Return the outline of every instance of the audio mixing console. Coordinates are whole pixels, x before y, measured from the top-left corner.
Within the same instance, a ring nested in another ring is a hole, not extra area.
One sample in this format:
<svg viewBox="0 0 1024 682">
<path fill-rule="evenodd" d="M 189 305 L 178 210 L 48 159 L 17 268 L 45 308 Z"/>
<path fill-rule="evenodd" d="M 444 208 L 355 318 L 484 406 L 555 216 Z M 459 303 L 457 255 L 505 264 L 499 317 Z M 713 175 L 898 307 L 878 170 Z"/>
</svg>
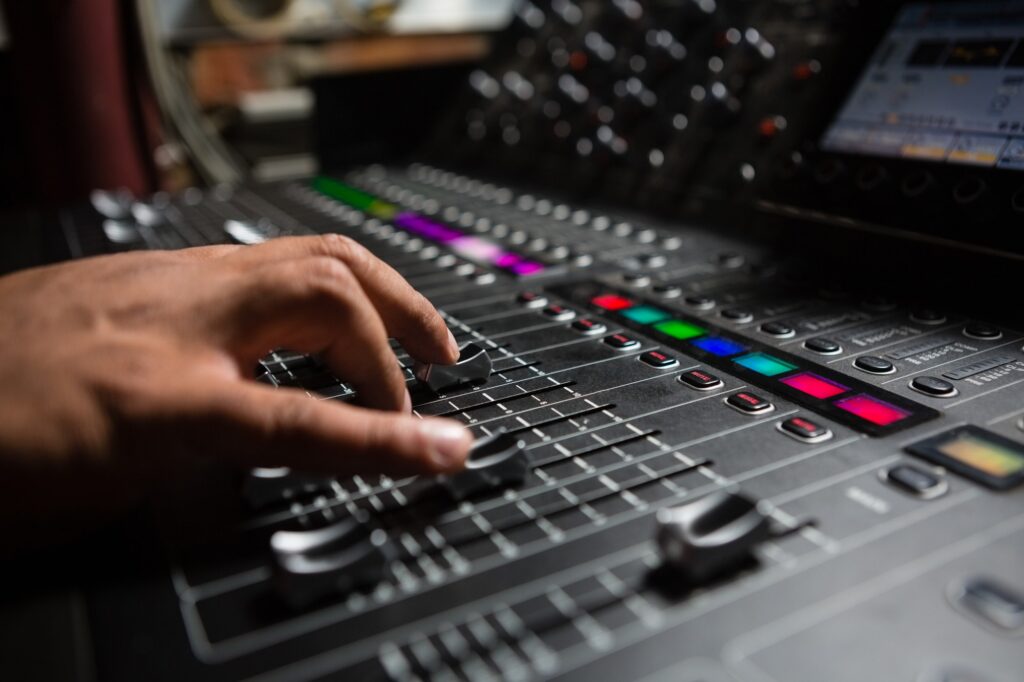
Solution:
<svg viewBox="0 0 1024 682">
<path fill-rule="evenodd" d="M 491 61 L 472 74 L 465 96 L 419 163 L 363 167 L 297 182 L 212 188 L 143 200 L 97 192 L 89 209 L 68 213 L 65 232 L 77 255 L 222 243 L 255 244 L 281 235 L 340 234 L 364 244 L 436 304 L 465 352 L 455 369 L 415 367 L 396 344 L 419 414 L 458 418 L 479 438 L 467 472 L 444 479 L 324 478 L 281 469 L 253 470 L 212 497 L 169 502 L 154 514 L 158 552 L 111 549 L 124 577 L 85 585 L 94 664 L 100 679 L 421 680 L 541 679 L 706 682 L 1011 682 L 1024 678 L 1024 335 L 1017 319 L 988 320 L 957 300 L 930 300 L 836 273 L 828 278 L 748 227 L 769 215 L 819 223 L 818 244 L 829 249 L 829 230 L 862 228 L 949 241 L 949 223 L 903 223 L 922 181 L 933 213 L 977 218 L 956 240 L 962 249 L 1000 249 L 1019 227 L 1012 118 L 1022 105 L 1006 81 L 994 87 L 1008 98 L 990 135 L 1005 139 L 990 168 L 862 154 L 848 130 L 871 97 L 838 110 L 886 41 L 927 40 L 910 64 L 925 69 L 986 55 L 970 68 L 1002 68 L 1010 80 L 1024 42 L 1022 3 L 904 3 L 873 11 L 851 2 L 593 2 L 552 0 L 548 6 L 524 2 Z M 351 400 L 354 393 L 316 359 L 281 349 L 262 360 L 255 380 L 308 393 L 311 400 Z M 951 150 L 981 114 L 972 110 L 967 123 L 945 127 Z M 983 20 L 999 25 L 997 55 L 980 43 L 993 39 Z M 876 125 L 911 126 L 908 116 L 885 115 Z M 811 144 L 820 133 L 843 147 Z"/>
</svg>

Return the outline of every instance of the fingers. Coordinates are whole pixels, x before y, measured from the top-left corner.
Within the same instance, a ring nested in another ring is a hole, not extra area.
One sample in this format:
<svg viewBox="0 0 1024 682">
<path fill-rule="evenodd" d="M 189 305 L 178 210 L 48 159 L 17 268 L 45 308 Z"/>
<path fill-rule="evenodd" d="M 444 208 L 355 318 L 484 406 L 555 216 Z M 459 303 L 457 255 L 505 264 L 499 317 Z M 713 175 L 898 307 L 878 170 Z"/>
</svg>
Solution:
<svg viewBox="0 0 1024 682">
<path fill-rule="evenodd" d="M 214 456 L 226 456 L 245 466 L 281 466 L 340 475 L 379 473 L 395 476 L 452 472 L 462 469 L 472 443 L 472 434 L 458 422 L 442 419 L 421 419 L 407 415 L 368 410 L 333 401 L 318 401 L 296 391 L 268 388 L 251 383 L 232 381 L 204 389 L 200 395 L 178 396 L 189 411 L 188 419 L 199 422 L 191 432 L 197 435 L 195 446 Z"/>
<path fill-rule="evenodd" d="M 283 238 L 245 249 L 231 256 L 237 263 L 262 263 L 284 259 L 296 259 L 316 257 L 329 257 L 344 263 L 355 277 L 378 312 L 389 335 L 397 339 L 410 355 L 421 361 L 442 364 L 451 364 L 458 360 L 458 347 L 444 321 L 427 299 L 413 289 L 396 271 L 351 239 L 332 234 L 317 237 Z"/>
<path fill-rule="evenodd" d="M 334 372 L 354 386 L 363 404 L 380 409 L 409 411 L 405 378 L 389 344 L 383 322 L 352 273 L 341 262 L 328 257 L 321 256 L 306 259 L 276 262 L 252 270 L 251 277 L 241 281 L 227 304 L 227 337 L 224 344 L 243 365 L 250 366 L 271 347 L 285 347 L 304 353 L 319 353 Z"/>
</svg>

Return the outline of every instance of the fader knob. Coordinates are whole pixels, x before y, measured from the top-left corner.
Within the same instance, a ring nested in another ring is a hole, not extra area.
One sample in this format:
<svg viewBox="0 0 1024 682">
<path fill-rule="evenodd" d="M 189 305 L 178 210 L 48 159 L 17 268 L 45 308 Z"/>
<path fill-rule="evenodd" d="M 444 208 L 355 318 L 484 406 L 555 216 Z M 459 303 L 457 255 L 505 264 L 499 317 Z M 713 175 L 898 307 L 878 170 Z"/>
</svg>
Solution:
<svg viewBox="0 0 1024 682">
<path fill-rule="evenodd" d="M 727 572 L 747 558 L 754 547 L 769 538 L 771 531 L 768 517 L 760 511 L 754 501 L 742 495 L 721 491 L 680 506 L 660 510 L 657 516 L 657 541 L 665 564 L 687 580 L 698 583 L 709 581 Z"/>
<path fill-rule="evenodd" d="M 274 576 L 277 588 L 284 600 L 294 608 L 302 608 L 328 596 L 343 595 L 361 587 L 371 587 L 382 581 L 389 563 L 395 558 L 395 550 L 384 530 L 370 528 L 363 519 L 350 517 L 331 526 L 307 531 L 278 531 L 271 536 L 270 544 L 274 559 Z"/>
<path fill-rule="evenodd" d="M 525 451 L 525 443 L 511 435 L 502 429 L 489 436 L 477 440 L 471 450 L 464 470 L 454 475 L 438 477 L 438 481 L 454 499 L 461 500 L 481 492 L 499 489 L 522 483 L 529 469 L 529 460 Z"/>
<path fill-rule="evenodd" d="M 459 358 L 455 365 L 448 366 L 417 362 L 414 366 L 414 374 L 418 380 L 425 384 L 436 393 L 467 383 L 482 383 L 488 379 L 492 371 L 492 362 L 485 349 L 476 344 L 472 343 L 462 348 Z"/>
<path fill-rule="evenodd" d="M 314 476 L 294 473 L 290 468 L 259 468 L 251 470 L 247 475 L 243 484 L 242 495 L 248 505 L 254 509 L 260 509 L 276 502 L 280 502 L 292 497 L 297 493 L 324 491 L 329 490 L 330 479 L 320 476 Z"/>
</svg>

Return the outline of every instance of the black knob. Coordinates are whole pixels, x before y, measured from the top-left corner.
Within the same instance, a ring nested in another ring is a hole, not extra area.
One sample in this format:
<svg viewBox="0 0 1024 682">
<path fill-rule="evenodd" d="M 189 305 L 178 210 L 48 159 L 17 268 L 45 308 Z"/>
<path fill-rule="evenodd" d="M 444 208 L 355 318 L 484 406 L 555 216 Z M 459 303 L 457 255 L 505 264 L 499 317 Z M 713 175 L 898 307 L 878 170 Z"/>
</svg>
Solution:
<svg viewBox="0 0 1024 682">
<path fill-rule="evenodd" d="M 657 516 L 657 541 L 665 564 L 677 574 L 692 583 L 703 583 L 721 576 L 747 559 L 755 546 L 767 540 L 771 534 L 769 519 L 758 507 L 754 501 L 742 495 L 721 491 L 680 506 L 660 510 Z"/>
<path fill-rule="evenodd" d="M 331 595 L 343 595 L 359 588 L 375 586 L 384 578 L 389 564 L 397 555 L 385 531 L 369 527 L 364 519 L 350 517 L 331 526 L 307 531 L 278 531 L 271 536 L 270 544 L 274 559 L 274 575 L 276 586 L 282 598 L 294 608 L 302 608 Z"/>
<path fill-rule="evenodd" d="M 438 477 L 438 481 L 455 500 L 462 500 L 485 491 L 499 489 L 522 483 L 529 470 L 529 460 L 525 451 L 525 443 L 501 429 L 489 436 L 478 439 L 472 448 L 463 471 L 453 475 Z"/>
<path fill-rule="evenodd" d="M 414 366 L 414 374 L 418 380 L 424 383 L 434 392 L 438 392 L 464 384 L 471 383 L 483 383 L 488 379 L 492 371 L 492 362 L 486 350 L 474 343 L 471 343 L 462 348 L 459 358 L 455 365 L 447 366 L 416 362 Z"/>
</svg>

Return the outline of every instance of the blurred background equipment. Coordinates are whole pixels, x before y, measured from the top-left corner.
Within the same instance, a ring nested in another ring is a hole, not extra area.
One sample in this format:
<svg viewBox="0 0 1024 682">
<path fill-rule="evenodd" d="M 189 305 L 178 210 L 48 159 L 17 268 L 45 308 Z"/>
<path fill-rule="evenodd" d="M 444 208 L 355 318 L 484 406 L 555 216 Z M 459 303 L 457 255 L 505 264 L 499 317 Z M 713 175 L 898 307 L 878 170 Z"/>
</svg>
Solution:
<svg viewBox="0 0 1024 682">
<path fill-rule="evenodd" d="M 317 80 L 357 73 L 372 92 L 391 91 L 385 81 L 411 68 L 421 70 L 477 61 L 488 53 L 487 33 L 503 26 L 510 19 L 511 0 L 192 0 L 165 2 L 137 0 L 151 75 L 170 129 L 190 153 L 196 171 L 206 182 L 230 182 L 245 177 L 267 180 L 309 174 L 317 170 L 313 124 Z M 388 136 L 388 130 L 362 130 L 361 138 Z"/>
</svg>

